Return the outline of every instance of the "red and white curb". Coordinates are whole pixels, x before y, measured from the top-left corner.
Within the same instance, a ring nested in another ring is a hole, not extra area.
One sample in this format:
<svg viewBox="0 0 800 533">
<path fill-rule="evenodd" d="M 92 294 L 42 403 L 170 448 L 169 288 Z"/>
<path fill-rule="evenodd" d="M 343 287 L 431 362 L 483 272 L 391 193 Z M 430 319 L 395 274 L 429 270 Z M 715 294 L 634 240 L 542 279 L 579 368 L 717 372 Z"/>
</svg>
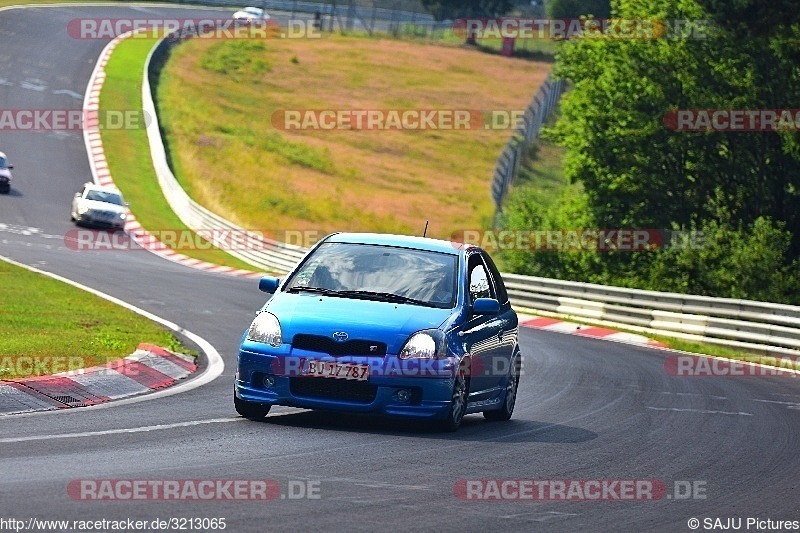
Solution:
<svg viewBox="0 0 800 533">
<path fill-rule="evenodd" d="M 90 117 L 84 124 L 84 139 L 94 182 L 103 186 L 115 186 L 104 152 L 98 119 L 100 95 L 106 77 L 105 68 L 116 46 L 123 40 L 133 35 L 130 31 L 117 37 L 108 43 L 101 53 L 86 89 L 84 100 L 84 115 Z M 135 242 L 147 250 L 170 261 L 198 270 L 254 279 L 261 278 L 262 273 L 219 265 L 195 259 L 174 251 L 157 239 L 140 225 L 133 214 L 129 210 L 125 229 Z"/>
<path fill-rule="evenodd" d="M 669 348 L 666 344 L 649 338 L 645 336 L 606 328 L 584 325 L 565 321 L 553 318 L 520 314 L 519 319 L 520 326 L 582 336 L 623 343 L 653 347 L 658 348 Z"/>
<path fill-rule="evenodd" d="M 196 371 L 197 367 L 193 358 L 171 352 L 161 347 L 142 343 L 135 352 L 128 357 L 99 366 L 50 375 L 0 381 L 0 415 L 90 406 L 136 395 L 171 386 Z"/>
</svg>

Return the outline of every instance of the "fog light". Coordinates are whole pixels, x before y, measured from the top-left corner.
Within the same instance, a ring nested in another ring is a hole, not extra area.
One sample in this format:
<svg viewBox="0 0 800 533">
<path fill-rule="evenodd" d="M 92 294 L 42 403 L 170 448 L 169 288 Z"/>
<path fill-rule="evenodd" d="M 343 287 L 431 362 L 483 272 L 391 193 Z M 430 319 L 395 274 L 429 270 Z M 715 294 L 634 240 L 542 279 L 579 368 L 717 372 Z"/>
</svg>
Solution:
<svg viewBox="0 0 800 533">
<path fill-rule="evenodd" d="M 275 382 L 274 376 L 270 375 L 266 375 L 263 380 L 263 384 L 265 388 L 271 388 L 274 386 Z"/>
<path fill-rule="evenodd" d="M 394 396 L 396 400 L 403 403 L 408 402 L 411 398 L 411 393 L 410 391 L 405 389 L 401 389 L 396 392 Z"/>
</svg>

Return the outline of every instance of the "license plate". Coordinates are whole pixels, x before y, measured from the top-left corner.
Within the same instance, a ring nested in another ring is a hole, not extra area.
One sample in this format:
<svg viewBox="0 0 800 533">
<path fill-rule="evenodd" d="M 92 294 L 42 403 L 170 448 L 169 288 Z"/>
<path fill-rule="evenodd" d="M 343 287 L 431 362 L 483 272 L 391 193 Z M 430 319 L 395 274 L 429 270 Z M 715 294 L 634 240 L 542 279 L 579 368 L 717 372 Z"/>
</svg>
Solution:
<svg viewBox="0 0 800 533">
<path fill-rule="evenodd" d="M 305 371 L 305 375 L 316 377 L 351 380 L 362 381 L 367 381 L 369 376 L 369 365 L 365 365 L 352 363 L 341 363 L 330 361 L 308 361 Z"/>
</svg>

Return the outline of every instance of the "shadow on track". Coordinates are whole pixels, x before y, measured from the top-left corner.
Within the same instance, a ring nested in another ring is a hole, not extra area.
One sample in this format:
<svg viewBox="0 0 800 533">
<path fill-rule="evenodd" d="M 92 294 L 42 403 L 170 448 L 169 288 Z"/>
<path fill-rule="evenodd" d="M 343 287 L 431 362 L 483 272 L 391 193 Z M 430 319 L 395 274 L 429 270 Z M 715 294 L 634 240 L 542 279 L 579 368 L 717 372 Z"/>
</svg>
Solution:
<svg viewBox="0 0 800 533">
<path fill-rule="evenodd" d="M 469 415 L 465 417 L 459 430 L 454 433 L 442 432 L 431 422 L 352 414 L 344 414 L 321 411 L 305 411 L 305 412 L 281 414 L 275 413 L 270 415 L 262 421 L 257 421 L 252 423 L 293 428 L 303 428 L 319 430 L 349 431 L 361 433 L 381 434 L 452 441 L 540 442 L 547 443 L 579 443 L 595 439 L 598 435 L 591 431 L 581 428 L 552 423 L 511 419 L 507 422 L 494 422 L 485 420 L 481 415 Z"/>
</svg>

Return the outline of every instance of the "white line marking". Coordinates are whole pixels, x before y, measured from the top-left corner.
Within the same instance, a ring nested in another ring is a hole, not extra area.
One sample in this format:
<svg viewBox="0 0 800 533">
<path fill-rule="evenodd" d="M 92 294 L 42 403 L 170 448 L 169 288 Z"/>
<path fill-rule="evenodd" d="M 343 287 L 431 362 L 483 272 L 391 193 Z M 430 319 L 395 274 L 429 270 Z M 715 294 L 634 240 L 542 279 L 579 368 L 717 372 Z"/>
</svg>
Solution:
<svg viewBox="0 0 800 533">
<path fill-rule="evenodd" d="M 120 434 L 138 433 L 165 430 L 184 427 L 189 427 L 207 424 L 225 423 L 245 421 L 245 418 L 220 418 L 215 419 L 191 421 L 169 424 L 163 424 L 148 426 L 97 431 L 59 434 L 39 435 L 20 437 L 0 438 L 0 444 L 53 440 L 71 438 L 78 438 Z"/>
<path fill-rule="evenodd" d="M 715 410 L 709 410 L 686 408 L 655 407 L 647 406 L 646 408 L 648 409 L 660 411 L 687 412 L 697 413 L 704 414 L 717 414 L 730 415 L 749 416 L 753 416 L 753 413 L 741 412 L 730 412 Z"/>
<path fill-rule="evenodd" d="M 777 401 L 776 400 L 755 399 L 752 401 L 767 403 L 783 405 L 796 406 L 800 406 L 800 402 Z"/>
</svg>

